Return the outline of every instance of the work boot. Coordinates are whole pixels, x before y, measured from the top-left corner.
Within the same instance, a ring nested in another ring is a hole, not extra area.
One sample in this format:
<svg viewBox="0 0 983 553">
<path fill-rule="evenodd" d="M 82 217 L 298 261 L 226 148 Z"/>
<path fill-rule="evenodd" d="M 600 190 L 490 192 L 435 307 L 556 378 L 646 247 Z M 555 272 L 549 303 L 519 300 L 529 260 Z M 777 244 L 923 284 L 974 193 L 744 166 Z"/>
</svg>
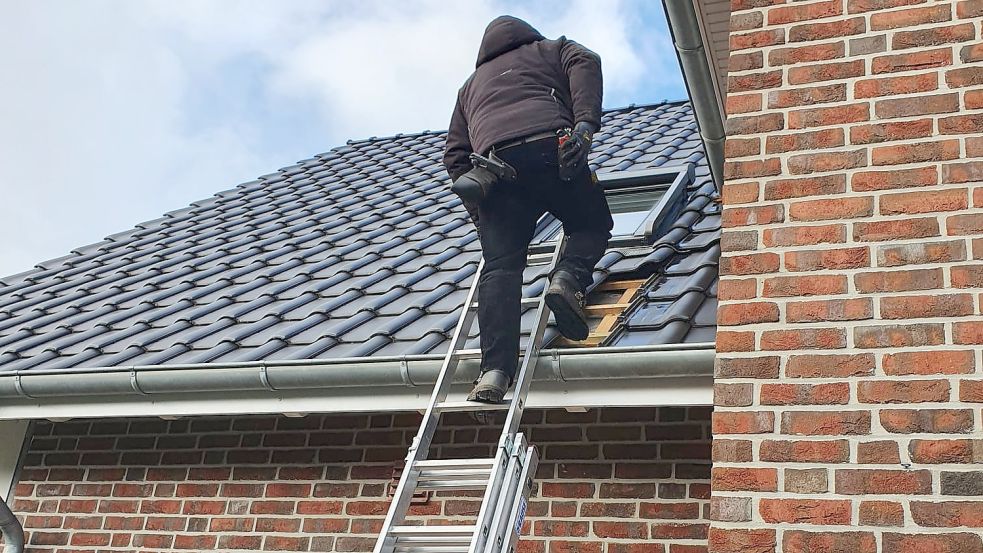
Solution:
<svg viewBox="0 0 983 553">
<path fill-rule="evenodd" d="M 502 402 L 504 396 L 511 384 L 511 380 L 505 372 L 501 370 L 490 370 L 481 374 L 479 378 L 475 381 L 475 387 L 469 395 L 467 399 L 469 401 L 492 404 L 498 404 Z"/>
<path fill-rule="evenodd" d="M 545 294 L 545 302 L 553 313 L 559 330 L 562 335 L 570 340 L 581 341 L 587 338 L 589 334 L 589 328 L 586 316 L 584 312 L 585 295 L 574 275 L 563 269 L 555 270 Z"/>
</svg>

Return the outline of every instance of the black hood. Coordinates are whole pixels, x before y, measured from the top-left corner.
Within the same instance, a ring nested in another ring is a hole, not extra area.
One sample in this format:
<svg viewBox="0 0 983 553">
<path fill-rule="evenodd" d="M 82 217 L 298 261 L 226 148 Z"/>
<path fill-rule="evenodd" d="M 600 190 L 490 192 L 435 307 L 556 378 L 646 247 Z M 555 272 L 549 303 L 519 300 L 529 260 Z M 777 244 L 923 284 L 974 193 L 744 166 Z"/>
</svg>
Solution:
<svg viewBox="0 0 983 553">
<path fill-rule="evenodd" d="M 476 67 L 504 53 L 522 45 L 546 39 L 537 30 L 524 21 L 512 16 L 499 16 L 489 23 L 484 33 L 479 50 L 476 63 Z"/>
</svg>

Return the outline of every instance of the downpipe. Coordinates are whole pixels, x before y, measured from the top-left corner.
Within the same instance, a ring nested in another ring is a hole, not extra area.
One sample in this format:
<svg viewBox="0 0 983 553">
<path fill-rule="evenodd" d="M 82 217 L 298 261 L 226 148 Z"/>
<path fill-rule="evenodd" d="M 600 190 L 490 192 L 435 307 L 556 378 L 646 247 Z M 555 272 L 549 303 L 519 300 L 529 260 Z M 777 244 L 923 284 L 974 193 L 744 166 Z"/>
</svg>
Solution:
<svg viewBox="0 0 983 553">
<path fill-rule="evenodd" d="M 0 497 L 0 531 L 4 536 L 5 553 L 23 553 L 24 549 L 24 534 L 22 526 L 5 501 Z"/>
</svg>

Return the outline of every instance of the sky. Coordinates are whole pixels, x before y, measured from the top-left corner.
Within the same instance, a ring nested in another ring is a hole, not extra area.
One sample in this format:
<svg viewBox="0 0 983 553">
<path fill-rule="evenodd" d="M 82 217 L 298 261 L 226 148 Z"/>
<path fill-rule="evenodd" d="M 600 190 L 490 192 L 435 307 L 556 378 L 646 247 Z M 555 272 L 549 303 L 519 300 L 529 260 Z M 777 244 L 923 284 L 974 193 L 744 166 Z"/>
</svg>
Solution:
<svg viewBox="0 0 983 553">
<path fill-rule="evenodd" d="M 5 84 L 0 89 L 0 277 L 25 271 L 35 265 L 252 179 L 355 139 L 446 128 L 458 87 L 471 72 L 484 26 L 497 15 L 510 14 L 526 19 L 549 39 L 564 35 L 591 48 L 603 57 L 605 108 L 685 98 L 685 91 L 660 3 L 649 0 L 461 0 L 288 0 L 5 0 L 0 3 L 0 48 Z"/>
</svg>

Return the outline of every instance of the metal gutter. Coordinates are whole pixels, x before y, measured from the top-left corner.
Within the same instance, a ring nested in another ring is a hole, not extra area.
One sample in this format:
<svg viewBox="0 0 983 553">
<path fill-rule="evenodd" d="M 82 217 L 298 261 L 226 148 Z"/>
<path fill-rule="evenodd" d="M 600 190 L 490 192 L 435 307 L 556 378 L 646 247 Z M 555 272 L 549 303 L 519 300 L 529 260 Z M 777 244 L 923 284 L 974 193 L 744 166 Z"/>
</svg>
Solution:
<svg viewBox="0 0 983 553">
<path fill-rule="evenodd" d="M 726 117 L 722 101 L 722 95 L 718 88 L 710 66 L 698 15 L 696 11 L 695 0 L 663 0 L 663 4 L 686 85 L 707 155 L 711 174 L 718 191 L 722 190 L 723 179 L 725 127 L 724 122 Z"/>
<path fill-rule="evenodd" d="M 429 387 L 436 381 L 444 356 L 440 354 L 393 357 L 374 357 L 216 364 L 137 366 L 54 370 L 25 370 L 7 374 L 0 373 L 0 399 L 38 400 L 44 398 L 71 397 L 95 400 L 126 396 L 152 400 L 154 396 L 169 394 L 196 394 L 222 392 L 267 392 L 271 394 L 287 391 L 388 386 Z M 568 382 L 572 381 L 703 376 L 712 375 L 715 343 L 697 343 L 645 346 L 542 350 L 534 374 L 534 380 Z M 454 382 L 469 383 L 478 373 L 478 354 L 463 359 Z"/>
<path fill-rule="evenodd" d="M 9 553 L 23 553 L 24 549 L 24 532 L 19 522 L 4 500 L 0 497 L 0 530 L 4 537 L 5 550 Z"/>
</svg>

